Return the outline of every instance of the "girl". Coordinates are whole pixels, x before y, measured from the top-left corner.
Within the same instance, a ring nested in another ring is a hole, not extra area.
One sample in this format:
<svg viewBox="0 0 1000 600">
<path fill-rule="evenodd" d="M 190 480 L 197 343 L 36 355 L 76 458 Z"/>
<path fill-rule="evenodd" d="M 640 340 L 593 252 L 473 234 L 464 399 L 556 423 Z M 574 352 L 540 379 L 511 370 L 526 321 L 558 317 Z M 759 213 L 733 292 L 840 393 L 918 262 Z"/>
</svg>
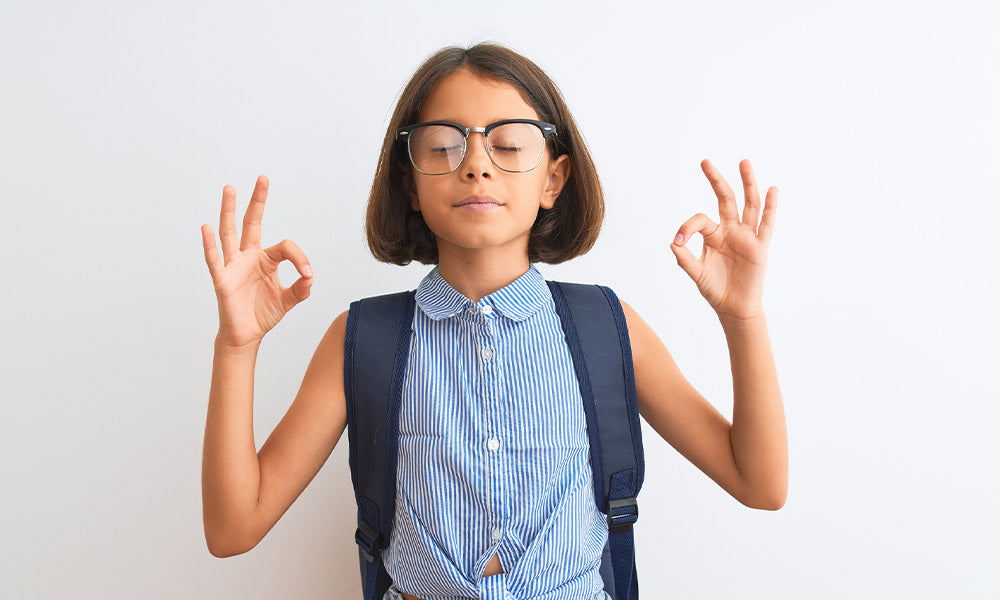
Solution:
<svg viewBox="0 0 1000 600">
<path fill-rule="evenodd" d="M 436 265 L 419 285 L 400 418 L 397 499 L 392 534 L 383 552 L 384 566 L 394 582 L 384 598 L 438 600 L 465 598 L 606 599 L 598 568 L 608 533 L 606 521 L 594 504 L 586 428 L 576 379 L 549 292 L 534 262 L 560 263 L 591 249 L 603 219 L 603 198 L 597 174 L 572 117 L 554 84 L 533 62 L 505 48 L 482 43 L 469 49 L 445 48 L 424 62 L 402 93 L 385 138 L 369 201 L 366 226 L 370 248 L 377 259 L 403 265 L 413 260 Z M 253 371 L 260 340 L 292 307 L 308 297 L 314 276 L 305 255 L 291 239 L 261 249 L 259 231 L 269 180 L 259 176 L 237 239 L 234 188 L 224 186 L 220 224 L 221 258 L 210 226 L 201 226 L 205 256 L 215 286 L 220 315 L 204 443 L 203 500 L 205 534 L 210 553 L 220 557 L 247 552 L 261 540 L 317 473 L 344 432 L 346 418 L 343 366 L 346 311 L 332 322 L 311 360 L 294 402 L 258 454 L 252 426 Z M 740 162 L 745 202 L 741 219 L 732 189 L 707 159 L 700 164 L 719 200 L 720 224 L 699 213 L 682 224 L 670 245 L 678 263 L 717 313 L 727 337 L 733 374 L 734 404 L 732 425 L 688 383 L 653 330 L 624 302 L 640 413 L 656 432 L 742 504 L 775 511 L 784 504 L 787 488 L 787 447 L 783 409 L 761 301 L 767 251 L 775 217 L 777 188 L 769 188 L 762 206 L 749 161 Z M 283 289 L 276 267 L 290 259 L 302 277 Z M 695 232 L 705 239 L 700 260 L 684 246 Z"/>
</svg>

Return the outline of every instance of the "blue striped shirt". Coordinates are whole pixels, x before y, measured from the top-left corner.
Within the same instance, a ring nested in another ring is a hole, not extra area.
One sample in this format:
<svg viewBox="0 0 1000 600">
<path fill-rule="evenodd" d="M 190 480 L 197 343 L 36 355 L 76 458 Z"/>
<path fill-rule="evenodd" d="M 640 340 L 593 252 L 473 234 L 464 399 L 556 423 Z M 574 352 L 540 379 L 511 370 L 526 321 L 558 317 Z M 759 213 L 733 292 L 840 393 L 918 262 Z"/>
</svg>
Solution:
<svg viewBox="0 0 1000 600">
<path fill-rule="evenodd" d="M 474 303 L 452 288 L 435 267 L 419 284 L 400 417 L 396 509 L 390 542 L 382 557 L 397 590 L 429 600 L 491 599 L 574 600 L 592 597 L 604 587 L 598 571 L 608 532 L 605 516 L 595 506 L 589 444 L 578 381 L 549 289 L 534 265 L 515 281 Z M 505 573 L 483 579 L 484 567 L 497 554 Z"/>
</svg>

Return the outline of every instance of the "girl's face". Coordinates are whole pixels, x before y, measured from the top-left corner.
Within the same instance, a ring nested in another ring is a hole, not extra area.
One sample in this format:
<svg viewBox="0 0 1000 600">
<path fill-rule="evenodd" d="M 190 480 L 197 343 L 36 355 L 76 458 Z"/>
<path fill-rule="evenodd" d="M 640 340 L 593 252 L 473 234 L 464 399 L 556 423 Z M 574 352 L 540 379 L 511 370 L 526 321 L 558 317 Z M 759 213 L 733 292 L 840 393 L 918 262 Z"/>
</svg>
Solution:
<svg viewBox="0 0 1000 600">
<path fill-rule="evenodd" d="M 542 162 L 534 170 L 518 173 L 505 172 L 495 166 L 487 152 L 483 133 L 471 133 L 467 140 L 467 149 L 463 161 L 455 171 L 442 175 L 426 175 L 413 170 L 415 189 L 411 202 L 413 209 L 421 212 L 424 220 L 436 237 L 440 256 L 444 257 L 468 250 L 493 249 L 527 255 L 529 234 L 539 209 L 552 207 L 570 173 L 570 160 L 567 154 L 553 160 L 547 148 Z M 467 127 L 480 127 L 504 119 L 518 118 L 539 119 L 537 113 L 521 96 L 517 88 L 505 82 L 483 78 L 467 69 L 460 69 L 440 81 L 422 105 L 419 117 L 420 122 L 440 120 L 454 122 Z"/>
</svg>

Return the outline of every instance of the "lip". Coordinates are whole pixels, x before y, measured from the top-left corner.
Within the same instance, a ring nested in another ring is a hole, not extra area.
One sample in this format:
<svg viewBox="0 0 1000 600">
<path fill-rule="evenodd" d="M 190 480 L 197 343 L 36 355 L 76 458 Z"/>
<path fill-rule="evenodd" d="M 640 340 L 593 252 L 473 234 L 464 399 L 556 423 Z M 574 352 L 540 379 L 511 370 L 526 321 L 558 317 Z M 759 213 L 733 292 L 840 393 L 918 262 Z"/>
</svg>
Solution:
<svg viewBox="0 0 1000 600">
<path fill-rule="evenodd" d="M 465 198 L 453 206 L 457 208 L 463 208 L 473 210 L 488 210 L 496 208 L 504 204 L 492 196 L 484 195 L 474 195 Z"/>
</svg>

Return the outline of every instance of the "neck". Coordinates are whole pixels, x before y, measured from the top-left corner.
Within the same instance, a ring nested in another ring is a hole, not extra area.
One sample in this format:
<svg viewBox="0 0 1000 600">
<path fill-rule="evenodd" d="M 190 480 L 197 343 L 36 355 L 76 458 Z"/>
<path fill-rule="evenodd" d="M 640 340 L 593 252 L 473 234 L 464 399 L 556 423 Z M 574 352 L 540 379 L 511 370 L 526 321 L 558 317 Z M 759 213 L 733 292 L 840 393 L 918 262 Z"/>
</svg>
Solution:
<svg viewBox="0 0 1000 600">
<path fill-rule="evenodd" d="M 439 271 L 442 276 L 454 289 L 473 302 L 477 302 L 485 296 L 502 288 L 515 280 L 526 272 L 530 266 L 526 246 L 522 252 L 513 252 L 508 248 L 490 248 L 480 249 L 454 248 L 439 241 Z"/>
</svg>

